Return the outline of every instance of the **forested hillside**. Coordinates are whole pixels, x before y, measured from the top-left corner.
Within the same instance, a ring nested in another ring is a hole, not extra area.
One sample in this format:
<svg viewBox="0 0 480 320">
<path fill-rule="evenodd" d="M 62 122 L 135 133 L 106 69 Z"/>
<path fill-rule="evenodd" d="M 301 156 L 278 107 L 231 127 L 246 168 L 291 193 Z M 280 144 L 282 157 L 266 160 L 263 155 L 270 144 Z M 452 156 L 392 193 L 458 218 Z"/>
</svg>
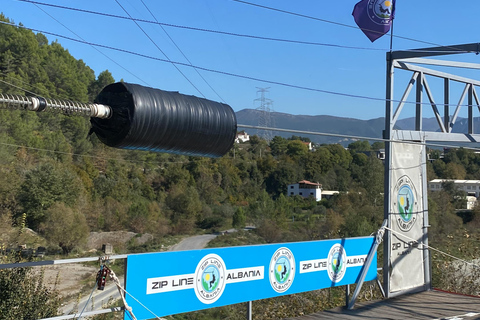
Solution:
<svg viewBox="0 0 480 320">
<path fill-rule="evenodd" d="M 75 250 L 82 253 L 89 232 L 122 230 L 152 234 L 155 242 L 168 235 L 190 234 L 254 224 L 258 241 L 269 242 L 295 241 L 369 235 L 380 227 L 383 219 L 383 164 L 375 152 L 384 146 L 380 143 L 354 142 L 346 149 L 339 144 L 319 145 L 311 152 L 299 137 L 284 138 L 276 136 L 269 143 L 253 135 L 247 143 L 236 144 L 228 154 L 218 159 L 202 158 L 137 151 L 116 150 L 105 146 L 93 135 L 89 135 L 90 124 L 88 119 L 49 113 L 37 113 L 18 110 L 0 110 L 0 248 L 12 248 L 25 243 L 30 246 L 45 245 L 53 252 L 61 249 L 65 255 Z M 49 43 L 44 35 L 0 24 L 0 92 L 68 99 L 85 102 L 92 101 L 104 86 L 115 81 L 107 69 L 97 76 L 82 60 L 77 60 L 57 42 Z M 477 258 L 478 246 L 467 245 L 465 240 L 478 242 L 480 220 L 477 209 L 461 218 L 454 212 L 464 196 L 452 188 L 430 195 L 431 244 L 454 251 L 458 244 L 462 249 L 455 254 L 468 258 Z M 480 155 L 464 149 L 452 150 L 441 160 L 438 151 L 430 151 L 436 160 L 428 164 L 428 178 L 480 179 Z M 304 179 L 321 183 L 324 190 L 338 190 L 340 194 L 328 200 L 317 201 L 295 197 L 286 197 L 287 185 Z M 23 231 L 25 226 L 32 229 L 42 240 L 28 238 Z"/>
<path fill-rule="evenodd" d="M 26 226 L 46 237 L 50 246 L 61 246 L 66 254 L 81 244 L 90 231 L 125 230 L 153 234 L 157 238 L 169 234 L 184 234 L 229 227 L 233 224 L 254 224 L 267 242 L 300 240 L 371 234 L 380 225 L 383 215 L 383 164 L 372 151 L 382 147 L 381 143 L 354 142 L 347 149 L 337 144 L 317 146 L 314 151 L 308 151 L 300 137 L 276 137 L 269 143 L 255 136 L 248 142 L 235 145 L 227 155 L 219 159 L 199 158 L 139 151 L 116 150 L 103 145 L 92 135 L 88 135 L 90 125 L 88 119 L 57 114 L 2 110 L 0 114 L 0 155 L 2 178 L 0 182 L 0 216 L 7 225 L 15 226 L 25 222 Z M 81 101 L 91 101 L 105 85 L 115 81 L 107 69 L 96 77 L 92 69 L 73 57 L 57 42 L 48 43 L 44 35 L 0 24 L 0 90 L 4 93 L 31 94 Z M 478 155 L 462 149 L 434 162 L 429 167 L 429 178 L 480 178 Z M 341 191 L 339 196 L 319 203 L 285 196 L 287 185 L 304 179 L 321 183 L 324 189 Z M 14 239 L 3 233 L 2 244 L 12 246 Z M 458 218 L 451 211 L 452 220 Z"/>
</svg>

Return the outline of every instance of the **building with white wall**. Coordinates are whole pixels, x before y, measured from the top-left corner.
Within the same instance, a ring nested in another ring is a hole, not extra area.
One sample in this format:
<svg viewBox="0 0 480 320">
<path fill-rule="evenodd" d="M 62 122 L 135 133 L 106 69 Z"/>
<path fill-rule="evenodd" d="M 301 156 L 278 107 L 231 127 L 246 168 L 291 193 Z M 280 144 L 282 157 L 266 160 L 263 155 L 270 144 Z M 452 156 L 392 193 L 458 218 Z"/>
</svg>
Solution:
<svg viewBox="0 0 480 320">
<path fill-rule="evenodd" d="M 429 190 L 434 191 L 438 191 L 442 190 L 442 183 L 447 182 L 453 182 L 455 186 L 458 190 L 464 191 L 469 196 L 473 196 L 477 198 L 480 196 L 480 180 L 463 180 L 441 179 L 434 179 L 429 182 L 428 186 Z"/>
<path fill-rule="evenodd" d="M 320 201 L 322 198 L 322 188 L 321 190 L 322 185 L 318 183 L 314 183 L 306 180 L 302 180 L 297 183 L 288 185 L 287 194 L 288 196 L 292 196 L 299 195 L 305 198 L 312 196 L 317 200 L 315 201 Z"/>
<path fill-rule="evenodd" d="M 249 134 L 244 131 L 242 131 L 236 134 L 235 143 L 245 142 L 250 140 Z"/>
</svg>

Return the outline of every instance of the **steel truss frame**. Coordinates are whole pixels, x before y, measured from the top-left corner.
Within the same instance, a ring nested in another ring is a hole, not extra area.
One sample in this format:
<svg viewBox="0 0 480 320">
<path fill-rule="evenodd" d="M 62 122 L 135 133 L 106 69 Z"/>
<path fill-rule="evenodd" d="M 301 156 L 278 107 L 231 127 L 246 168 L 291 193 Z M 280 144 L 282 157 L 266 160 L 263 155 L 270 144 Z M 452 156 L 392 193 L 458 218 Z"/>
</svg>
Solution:
<svg viewBox="0 0 480 320">
<path fill-rule="evenodd" d="M 460 45 L 424 48 L 410 51 L 395 51 L 387 53 L 386 92 L 386 103 L 384 139 L 386 139 L 384 218 L 389 221 L 387 227 L 390 228 L 389 210 L 391 201 L 390 187 L 392 178 L 390 169 L 392 153 L 391 145 L 394 141 L 403 142 L 426 143 L 430 141 L 455 142 L 480 142 L 480 134 L 474 134 L 474 105 L 480 110 L 480 103 L 476 88 L 480 86 L 480 81 L 424 67 L 418 65 L 429 65 L 444 67 L 475 69 L 480 69 L 480 64 L 430 59 L 425 58 L 436 56 L 471 53 L 480 54 L 480 42 Z M 383 283 L 384 292 L 388 298 L 411 292 L 431 290 L 431 267 L 428 249 L 424 251 L 424 274 L 425 284 L 417 288 L 390 293 L 390 285 L 391 267 L 390 263 L 391 249 L 391 233 L 387 228 L 384 244 Z M 415 130 L 395 130 L 395 125 L 414 86 L 416 91 L 415 114 Z M 396 68 L 402 70 L 412 72 L 411 78 L 395 110 L 394 109 L 394 72 Z M 428 247 L 428 212 L 426 170 L 426 165 L 422 165 L 424 221 L 422 242 Z M 443 118 L 440 113 L 438 105 L 427 80 L 429 76 L 443 79 L 443 104 Z M 431 107 L 438 124 L 438 131 L 424 131 L 422 123 L 423 117 L 423 108 L 429 105 Z M 450 84 L 453 80 L 464 85 L 463 91 L 456 106 L 454 113 L 450 117 L 450 90 Z M 462 107 L 468 107 L 468 132 L 462 133 L 454 133 L 453 129 Z M 423 102 L 424 93 L 428 99 L 427 103 Z M 467 97 L 467 104 L 463 103 Z M 426 164 L 426 157 L 422 162 Z"/>
</svg>

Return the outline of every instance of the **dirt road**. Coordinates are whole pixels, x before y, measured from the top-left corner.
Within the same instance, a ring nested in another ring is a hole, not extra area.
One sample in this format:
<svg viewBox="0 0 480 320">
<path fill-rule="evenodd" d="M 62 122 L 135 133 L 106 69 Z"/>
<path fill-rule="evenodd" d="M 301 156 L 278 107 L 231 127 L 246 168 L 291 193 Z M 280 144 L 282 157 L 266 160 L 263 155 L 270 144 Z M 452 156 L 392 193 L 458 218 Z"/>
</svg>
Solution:
<svg viewBox="0 0 480 320">
<path fill-rule="evenodd" d="M 84 308 L 84 312 L 102 309 L 102 305 L 105 305 L 120 298 L 117 288 L 112 281 L 108 281 L 105 290 L 101 291 L 97 290 L 93 291 L 92 297 L 89 301 L 89 294 L 82 298 L 78 301 L 74 301 L 62 307 L 61 310 L 64 315 L 76 313 L 76 314 L 80 314 Z M 218 235 L 210 234 L 202 235 L 189 237 L 176 244 L 169 248 L 169 251 L 179 251 L 201 249 L 205 248 L 209 241 L 215 238 Z M 120 283 L 123 283 L 124 279 L 123 277 L 119 277 Z"/>
<path fill-rule="evenodd" d="M 189 237 L 183 240 L 177 244 L 172 246 L 169 250 L 170 251 L 177 251 L 190 250 L 201 249 L 205 248 L 209 241 L 210 241 L 216 237 L 218 235 L 210 234 L 204 234 L 206 235 L 201 235 Z"/>
</svg>

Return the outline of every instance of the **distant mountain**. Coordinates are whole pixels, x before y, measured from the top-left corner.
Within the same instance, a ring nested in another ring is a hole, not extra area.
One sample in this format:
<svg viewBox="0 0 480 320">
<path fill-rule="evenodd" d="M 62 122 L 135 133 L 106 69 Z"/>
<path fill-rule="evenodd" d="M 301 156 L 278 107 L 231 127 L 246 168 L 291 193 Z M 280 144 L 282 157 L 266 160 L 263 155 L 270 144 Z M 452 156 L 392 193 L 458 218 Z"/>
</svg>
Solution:
<svg viewBox="0 0 480 320">
<path fill-rule="evenodd" d="M 384 127 L 384 118 L 380 118 L 368 120 L 361 120 L 350 118 L 346 118 L 323 115 L 314 116 L 304 115 L 294 115 L 276 112 L 271 113 L 272 126 L 277 128 L 336 134 L 377 138 L 381 138 Z M 328 137 L 316 135 L 302 134 L 274 131 L 271 136 L 291 137 L 293 135 L 297 135 L 310 138 L 314 143 L 340 143 L 345 146 L 355 140 L 338 137 Z M 261 115 L 260 111 L 253 109 L 245 109 L 236 113 L 238 124 L 258 126 Z M 255 130 L 245 130 L 250 134 L 260 134 Z M 238 130 L 243 130 L 240 126 Z"/>
<path fill-rule="evenodd" d="M 369 120 L 362 120 L 351 118 L 338 117 L 323 115 L 312 116 L 306 115 L 293 115 L 285 113 L 273 112 L 271 114 L 272 126 L 277 128 L 345 135 L 350 136 L 356 136 L 374 138 L 381 138 L 385 125 L 383 117 Z M 355 140 L 341 137 L 334 137 L 306 134 L 298 134 L 286 132 L 272 131 L 272 137 L 277 135 L 287 138 L 296 135 L 310 138 L 312 142 L 319 143 L 339 143 L 346 146 Z M 262 115 L 260 111 L 253 109 L 244 109 L 236 113 L 238 124 L 257 126 Z M 436 118 L 423 118 L 423 131 L 439 131 L 439 127 Z M 395 128 L 405 130 L 414 130 L 414 118 L 405 118 L 397 121 Z M 468 123 L 466 118 L 458 118 L 454 127 L 453 132 L 467 132 Z M 474 124 L 475 132 L 480 132 L 480 118 L 474 118 Z M 245 129 L 250 135 L 259 134 L 258 130 Z M 239 130 L 244 129 L 239 126 Z"/>
</svg>

